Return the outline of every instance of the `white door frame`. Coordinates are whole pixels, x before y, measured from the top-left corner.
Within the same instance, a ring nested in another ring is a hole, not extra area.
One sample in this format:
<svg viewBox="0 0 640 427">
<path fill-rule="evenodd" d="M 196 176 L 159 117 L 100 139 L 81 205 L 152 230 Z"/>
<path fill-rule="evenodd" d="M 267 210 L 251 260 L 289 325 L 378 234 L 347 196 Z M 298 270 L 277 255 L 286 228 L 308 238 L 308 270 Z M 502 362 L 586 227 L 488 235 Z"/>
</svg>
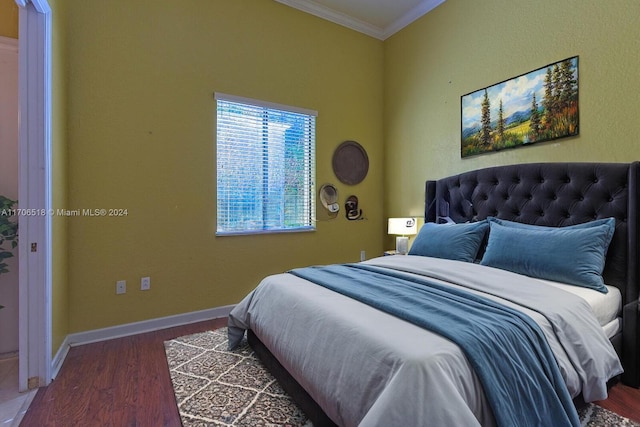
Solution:
<svg viewBox="0 0 640 427">
<path fill-rule="evenodd" d="M 51 79 L 51 10 L 47 0 L 15 0 L 20 9 L 19 16 L 19 188 L 18 201 L 22 214 L 19 218 L 19 386 L 21 391 L 50 384 L 51 378 L 52 343 L 51 272 Z"/>
</svg>

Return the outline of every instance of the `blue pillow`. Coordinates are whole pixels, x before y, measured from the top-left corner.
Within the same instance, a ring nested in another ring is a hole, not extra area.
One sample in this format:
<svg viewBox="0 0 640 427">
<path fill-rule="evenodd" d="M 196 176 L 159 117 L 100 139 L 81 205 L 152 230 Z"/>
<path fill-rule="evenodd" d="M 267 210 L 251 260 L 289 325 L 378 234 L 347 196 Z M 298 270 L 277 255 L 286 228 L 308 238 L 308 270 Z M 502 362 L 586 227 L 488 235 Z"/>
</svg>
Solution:
<svg viewBox="0 0 640 427">
<path fill-rule="evenodd" d="M 490 230 L 488 243 L 481 264 L 539 278 L 590 288 L 604 293 L 608 292 L 602 277 L 607 250 L 615 230 L 615 219 L 609 218 L 595 225 L 562 227 L 514 226 L 504 226 L 493 220 L 489 222 Z"/>
<path fill-rule="evenodd" d="M 408 254 L 413 255 L 425 256 L 470 262 L 474 261 L 478 252 L 479 248 L 483 241 L 489 226 L 487 220 L 478 222 L 457 224 L 445 224 L 425 223 L 416 237 Z"/>
<path fill-rule="evenodd" d="M 561 227 L 555 227 L 543 226 L 528 224 L 501 219 L 489 216 L 487 219 L 490 223 L 493 222 L 507 227 L 520 228 L 539 230 L 556 230 Z M 606 218 L 604 219 L 600 219 L 574 225 L 562 227 L 564 229 L 572 229 L 589 228 L 599 226 L 604 224 L 615 227 L 615 218 Z"/>
</svg>

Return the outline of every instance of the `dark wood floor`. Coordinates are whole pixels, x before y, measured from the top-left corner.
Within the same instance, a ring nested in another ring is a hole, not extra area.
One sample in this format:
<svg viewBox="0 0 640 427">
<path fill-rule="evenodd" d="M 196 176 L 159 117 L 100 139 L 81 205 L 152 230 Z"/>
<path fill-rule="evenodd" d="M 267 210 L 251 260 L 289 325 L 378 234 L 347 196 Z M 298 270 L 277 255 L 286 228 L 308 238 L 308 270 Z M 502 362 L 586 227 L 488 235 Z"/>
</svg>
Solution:
<svg viewBox="0 0 640 427">
<path fill-rule="evenodd" d="M 632 388 L 621 384 L 617 384 L 610 390 L 608 399 L 604 401 L 596 402 L 599 405 L 628 418 L 636 422 L 640 423 L 640 389 Z"/>
<path fill-rule="evenodd" d="M 75 347 L 71 349 L 56 379 L 47 387 L 39 390 L 20 425 L 24 427 L 58 426 L 63 427 L 79 426 L 86 427 L 101 426 L 124 427 L 131 426 L 148 427 L 167 426 L 181 426 L 165 356 L 163 342 L 176 337 L 226 326 L 228 319 L 224 318 L 127 337 Z M 609 399 L 598 404 L 640 423 L 640 390 L 616 384 L 611 390 Z"/>
<path fill-rule="evenodd" d="M 58 426 L 63 427 L 80 426 L 84 427 L 171 426 L 181 426 L 180 419 L 169 375 L 163 342 L 181 336 L 226 326 L 227 322 L 225 318 L 212 321 L 198 323 L 127 337 L 79 346 L 71 348 L 55 380 L 48 386 L 39 390 L 20 425 L 25 427 Z"/>
</svg>

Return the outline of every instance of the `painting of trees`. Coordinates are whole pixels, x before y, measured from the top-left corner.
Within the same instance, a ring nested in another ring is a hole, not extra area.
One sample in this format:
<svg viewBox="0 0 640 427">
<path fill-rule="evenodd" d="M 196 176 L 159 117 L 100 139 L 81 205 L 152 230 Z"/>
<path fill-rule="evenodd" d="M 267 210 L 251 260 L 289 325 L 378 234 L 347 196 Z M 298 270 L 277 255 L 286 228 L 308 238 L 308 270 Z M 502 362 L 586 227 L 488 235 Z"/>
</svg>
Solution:
<svg viewBox="0 0 640 427">
<path fill-rule="evenodd" d="M 491 139 L 491 134 L 490 107 L 490 103 L 487 92 L 485 89 L 485 95 L 482 104 L 482 129 L 481 136 L 482 144 L 486 146 L 490 145 Z"/>
<path fill-rule="evenodd" d="M 532 99 L 530 122 L 529 128 L 530 128 L 530 139 L 533 143 L 540 137 L 541 125 L 541 117 L 536 99 L 535 93 L 534 92 Z"/>
<path fill-rule="evenodd" d="M 461 97 L 461 157 L 510 148 L 577 135 L 579 130 L 578 97 L 578 57 L 576 56 L 549 65 L 494 85 L 468 94 Z"/>
</svg>

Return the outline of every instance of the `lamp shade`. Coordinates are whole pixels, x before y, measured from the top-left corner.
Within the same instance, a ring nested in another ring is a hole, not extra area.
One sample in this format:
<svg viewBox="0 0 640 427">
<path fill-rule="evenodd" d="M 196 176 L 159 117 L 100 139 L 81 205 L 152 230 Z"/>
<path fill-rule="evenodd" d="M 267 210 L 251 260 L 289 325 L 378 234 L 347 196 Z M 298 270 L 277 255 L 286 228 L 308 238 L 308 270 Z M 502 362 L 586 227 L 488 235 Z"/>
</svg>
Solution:
<svg viewBox="0 0 640 427">
<path fill-rule="evenodd" d="M 416 218 L 388 218 L 388 234 L 393 235 L 401 235 L 405 236 L 410 235 L 415 235 L 417 232 L 417 222 Z"/>
</svg>

